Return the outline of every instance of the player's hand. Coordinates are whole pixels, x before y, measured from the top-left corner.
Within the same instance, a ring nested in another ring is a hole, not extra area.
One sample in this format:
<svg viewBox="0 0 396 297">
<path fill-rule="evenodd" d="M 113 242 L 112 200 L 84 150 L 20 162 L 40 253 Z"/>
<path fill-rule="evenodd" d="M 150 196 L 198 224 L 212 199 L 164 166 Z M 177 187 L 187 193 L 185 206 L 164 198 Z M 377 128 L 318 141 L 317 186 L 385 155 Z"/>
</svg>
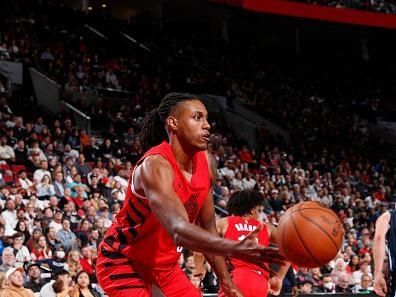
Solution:
<svg viewBox="0 0 396 297">
<path fill-rule="evenodd" d="M 285 261 L 284 257 L 279 253 L 279 249 L 271 247 L 265 247 L 259 244 L 258 243 L 257 236 L 263 228 L 263 224 L 259 224 L 261 225 L 251 232 L 241 241 L 236 245 L 233 252 L 231 256 L 257 265 L 261 267 L 266 268 L 264 263 L 274 263 L 282 266 L 285 265 L 284 261 Z"/>
<path fill-rule="evenodd" d="M 244 297 L 243 295 L 235 285 L 234 283 L 230 282 L 221 282 L 221 286 L 222 290 L 227 297 Z"/>
<path fill-rule="evenodd" d="M 280 293 L 282 286 L 282 279 L 276 276 L 274 276 L 270 278 L 268 282 L 268 291 L 271 295 L 278 296 Z"/>
<path fill-rule="evenodd" d="M 375 278 L 373 287 L 376 294 L 382 297 L 383 297 L 386 295 L 387 291 L 387 285 L 385 280 L 382 274 L 380 276 Z"/>
</svg>

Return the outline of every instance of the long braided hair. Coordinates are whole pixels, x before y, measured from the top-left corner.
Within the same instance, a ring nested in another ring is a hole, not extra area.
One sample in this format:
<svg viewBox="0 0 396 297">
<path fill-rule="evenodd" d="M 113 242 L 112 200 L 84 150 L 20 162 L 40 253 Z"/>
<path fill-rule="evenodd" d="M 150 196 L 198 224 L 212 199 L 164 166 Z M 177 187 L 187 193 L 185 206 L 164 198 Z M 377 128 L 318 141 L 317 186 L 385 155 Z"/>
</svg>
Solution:
<svg viewBox="0 0 396 297">
<path fill-rule="evenodd" d="M 168 140 L 168 135 L 165 129 L 164 121 L 174 110 L 177 105 L 182 102 L 192 100 L 201 100 L 197 95 L 186 93 L 178 93 L 174 92 L 170 93 L 164 97 L 158 107 L 150 111 L 145 117 L 142 123 L 142 129 L 141 127 L 140 137 L 142 149 L 143 152 L 146 151 L 153 146 L 160 144 L 163 140 Z"/>
</svg>

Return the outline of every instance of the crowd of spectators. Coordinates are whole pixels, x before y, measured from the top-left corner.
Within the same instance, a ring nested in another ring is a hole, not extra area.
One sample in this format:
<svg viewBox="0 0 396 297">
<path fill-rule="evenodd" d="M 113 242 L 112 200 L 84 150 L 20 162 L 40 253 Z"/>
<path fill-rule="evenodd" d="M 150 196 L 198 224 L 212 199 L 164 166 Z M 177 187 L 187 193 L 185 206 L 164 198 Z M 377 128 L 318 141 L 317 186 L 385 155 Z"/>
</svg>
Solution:
<svg viewBox="0 0 396 297">
<path fill-rule="evenodd" d="M 211 138 L 209 149 L 218 160 L 218 175 L 214 193 L 215 202 L 223 215 L 230 195 L 236 190 L 257 189 L 267 198 L 262 220 L 276 224 L 283 212 L 296 203 L 308 200 L 317 201 L 333 209 L 343 221 L 346 232 L 345 243 L 336 258 L 324 267 L 310 270 L 294 266 L 283 284 L 287 291 L 297 286 L 302 293 L 323 292 L 367 292 L 372 290 L 372 258 L 371 247 L 375 221 L 381 213 L 394 206 L 394 169 L 383 155 L 386 146 L 368 131 L 369 116 L 378 109 L 380 94 L 367 92 L 359 95 L 369 113 L 353 114 L 351 106 L 362 105 L 346 99 L 354 89 L 350 86 L 337 90 L 324 92 L 315 85 L 317 73 L 308 75 L 309 71 L 275 70 L 271 67 L 242 62 L 235 64 L 233 55 L 216 56 L 201 45 L 202 37 L 197 41 L 187 39 L 187 45 L 166 31 L 156 45 L 164 50 L 166 58 L 147 59 L 148 53 L 135 52 L 116 57 L 104 56 L 71 31 L 60 41 L 52 40 L 43 45 L 42 31 L 53 29 L 51 22 L 43 20 L 38 9 L 22 10 L 3 19 L 6 26 L 1 27 L 0 54 L 4 58 L 40 67 L 63 85 L 66 91 L 86 95 L 104 87 L 135 91 L 128 98 L 109 105 L 104 99 L 92 104 L 72 96 L 71 102 L 93 117 L 98 134 L 92 135 L 77 127 L 67 113 L 62 113 L 56 118 L 14 112 L 7 99 L 9 95 L 6 83 L 0 79 L 0 206 L 2 211 L 0 218 L 0 285 L 6 284 L 0 296 L 11 296 L 15 292 L 29 296 L 31 290 L 38 296 L 95 296 L 101 293 L 95 279 L 95 261 L 98 244 L 125 200 L 127 181 L 140 152 L 139 127 L 145 112 L 166 93 L 181 86 L 193 91 L 213 90 L 241 100 L 274 122 L 284 126 L 297 138 L 290 147 L 283 142 L 269 141 L 269 131 L 261 130 L 260 148 L 252 149 L 226 129 L 220 129 L 219 118 L 213 118 L 217 128 Z M 179 262 L 193 283 L 205 292 L 217 292 L 218 281 L 209 264 L 185 250 Z M 313 85 L 307 86 L 297 76 L 302 76 Z M 337 149 L 326 145 L 337 141 Z M 368 147 L 367 151 L 357 150 L 353 147 Z M 79 286 L 71 285 L 71 278 Z"/>
<path fill-rule="evenodd" d="M 2 135 L 0 143 L 1 193 L 0 205 L 3 210 L 0 219 L 2 263 L 0 270 L 6 271 L 15 266 L 25 267 L 24 286 L 38 292 L 49 288 L 39 285 L 51 279 L 54 290 L 58 279 L 76 277 L 80 271 L 85 271 L 95 284 L 95 259 L 97 246 L 125 199 L 125 189 L 133 164 L 126 155 L 117 155 L 114 150 L 109 150 L 113 142 L 108 138 L 99 146 L 95 136 L 88 136 L 80 129 L 72 130 L 70 120 L 49 122 L 41 117 L 32 122 L 24 122 L 24 117 L 9 115 L 8 120 L 2 122 Z M 303 292 L 316 291 L 341 292 L 344 278 L 348 280 L 347 290 L 359 291 L 364 284 L 360 281 L 371 279 L 371 239 L 376 218 L 387 209 L 393 200 L 394 177 L 392 169 L 386 160 L 378 160 L 374 163 L 360 156 L 348 155 L 344 152 L 329 154 L 325 149 L 315 158 L 304 154 L 302 149 L 299 154 L 267 145 L 259 154 L 244 145 L 231 140 L 216 132 L 212 137 L 209 148 L 218 161 L 218 176 L 214 192 L 215 202 L 218 207 L 225 208 L 229 197 L 235 191 L 246 189 L 256 189 L 262 192 L 267 199 L 262 219 L 276 224 L 283 212 L 296 203 L 308 200 L 317 201 L 333 209 L 343 220 L 347 236 L 344 246 L 335 260 L 320 269 L 306 270 L 295 266 L 297 283 Z M 218 285 L 216 277 L 207 263 L 203 272 L 195 274 L 192 254 L 186 253 L 180 263 L 186 267 L 186 272 L 197 286 L 203 286 L 204 291 L 215 291 Z M 130 141 L 138 142 L 138 136 L 130 131 L 129 134 L 117 135 L 119 150 L 130 149 Z M 58 290 L 72 290 L 66 284 Z M 7 275 L 13 286 L 17 286 L 17 282 L 13 283 L 12 276 Z M 18 275 L 20 270 L 11 273 Z M 57 135 L 58 128 L 62 132 Z"/>
<path fill-rule="evenodd" d="M 389 14 L 396 14 L 396 1 L 374 0 L 291 0 L 295 1 L 318 5 L 322 5 L 339 8 L 350 8 L 367 11 L 384 13 Z"/>
</svg>

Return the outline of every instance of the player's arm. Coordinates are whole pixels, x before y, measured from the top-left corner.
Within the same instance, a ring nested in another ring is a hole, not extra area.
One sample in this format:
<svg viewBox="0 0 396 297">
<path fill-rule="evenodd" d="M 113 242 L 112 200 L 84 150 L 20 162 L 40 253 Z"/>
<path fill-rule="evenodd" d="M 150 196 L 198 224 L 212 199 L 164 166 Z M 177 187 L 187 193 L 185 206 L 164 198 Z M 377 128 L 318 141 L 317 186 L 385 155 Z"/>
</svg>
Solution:
<svg viewBox="0 0 396 297">
<path fill-rule="evenodd" d="M 391 217 L 390 212 L 386 212 L 380 216 L 377 220 L 375 228 L 375 233 L 373 243 L 373 249 L 374 271 L 374 289 L 376 293 L 380 296 L 384 296 L 387 290 L 385 281 L 382 273 L 385 256 L 385 236 L 388 231 L 389 227 L 390 217 Z"/>
<path fill-rule="evenodd" d="M 269 292 L 273 295 L 279 295 L 282 285 L 283 280 L 287 273 L 291 265 L 291 263 L 286 261 L 284 266 L 280 266 L 273 276 L 269 281 Z M 270 243 L 276 244 L 276 234 L 277 230 L 275 226 L 270 223 L 264 223 L 266 224 L 270 239 Z"/>
<path fill-rule="evenodd" d="M 219 236 L 223 232 L 224 236 L 224 219 L 218 220 L 216 223 L 214 206 L 213 189 L 215 184 L 217 168 L 216 163 L 211 154 L 207 154 L 210 171 L 211 186 L 209 190 L 208 195 L 202 207 L 198 216 L 198 222 L 202 228 L 210 233 L 215 236 Z M 230 294 L 228 295 L 239 294 L 236 292 L 232 293 L 229 291 L 236 290 L 235 286 L 233 283 L 230 275 L 228 271 L 227 265 L 224 257 L 208 254 L 204 254 L 206 259 L 212 267 L 219 279 L 224 292 Z"/>
<path fill-rule="evenodd" d="M 250 240 L 243 242 L 237 242 L 225 239 L 211 233 L 193 224 L 189 223 L 188 216 L 183 205 L 174 190 L 173 185 L 174 175 L 173 170 L 168 161 L 161 156 L 156 155 L 147 157 L 136 172 L 139 177 L 140 184 L 149 202 L 151 209 L 161 223 L 173 239 L 176 244 L 198 252 L 227 256 L 231 256 L 238 257 L 259 265 L 263 262 L 271 262 L 280 263 L 283 259 L 276 249 L 265 248 Z"/>
</svg>

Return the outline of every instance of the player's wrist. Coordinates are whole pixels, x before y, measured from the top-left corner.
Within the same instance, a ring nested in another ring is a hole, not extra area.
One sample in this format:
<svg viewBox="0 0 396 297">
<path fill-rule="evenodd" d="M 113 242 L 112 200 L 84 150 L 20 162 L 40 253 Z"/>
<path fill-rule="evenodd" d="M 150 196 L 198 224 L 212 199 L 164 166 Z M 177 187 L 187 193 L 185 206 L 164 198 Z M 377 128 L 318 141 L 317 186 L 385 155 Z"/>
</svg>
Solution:
<svg viewBox="0 0 396 297">
<path fill-rule="evenodd" d="M 220 286 L 221 284 L 222 288 L 231 289 L 235 288 L 235 284 L 233 282 L 231 278 L 224 278 L 219 280 L 220 282 Z"/>
</svg>

